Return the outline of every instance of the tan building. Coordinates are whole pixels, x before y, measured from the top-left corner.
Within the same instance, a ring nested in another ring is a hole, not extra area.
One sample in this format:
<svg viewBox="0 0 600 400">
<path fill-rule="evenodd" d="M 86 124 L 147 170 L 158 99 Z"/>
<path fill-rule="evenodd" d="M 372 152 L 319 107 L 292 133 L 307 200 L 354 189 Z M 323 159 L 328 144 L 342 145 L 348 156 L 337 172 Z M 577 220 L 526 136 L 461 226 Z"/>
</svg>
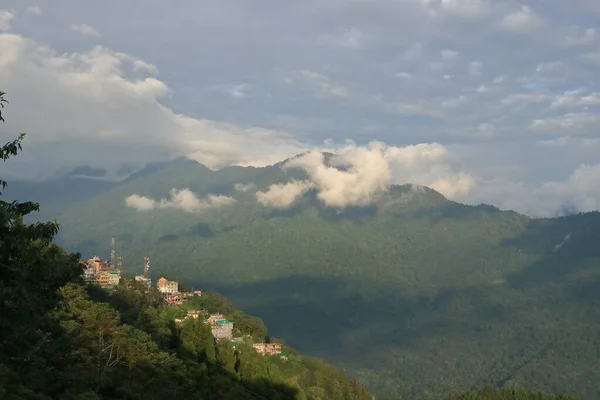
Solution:
<svg viewBox="0 0 600 400">
<path fill-rule="evenodd" d="M 163 277 L 158 280 L 157 285 L 157 289 L 162 293 L 174 293 L 178 292 L 178 282 L 176 281 L 170 281 Z"/>
<path fill-rule="evenodd" d="M 120 281 L 120 272 L 116 269 L 105 269 L 96 274 L 95 281 L 96 284 L 105 289 L 109 289 L 114 287 L 118 285 Z"/>
<path fill-rule="evenodd" d="M 267 354 L 270 355 L 277 355 L 281 353 L 282 351 L 282 344 L 278 343 L 255 343 L 254 345 L 253 343 L 253 348 L 259 353 L 263 355 Z"/>
</svg>

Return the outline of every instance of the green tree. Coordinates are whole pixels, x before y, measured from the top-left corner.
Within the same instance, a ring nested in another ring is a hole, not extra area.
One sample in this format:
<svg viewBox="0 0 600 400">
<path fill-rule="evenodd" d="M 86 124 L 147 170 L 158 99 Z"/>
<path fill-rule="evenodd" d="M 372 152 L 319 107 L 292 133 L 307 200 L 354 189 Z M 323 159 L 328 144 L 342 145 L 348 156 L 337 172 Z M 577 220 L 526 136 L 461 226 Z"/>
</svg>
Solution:
<svg viewBox="0 0 600 400">
<path fill-rule="evenodd" d="M 7 202 L 0 199 L 0 398 L 6 387 L 12 387 L 15 391 L 23 390 L 22 381 L 30 382 L 33 377 L 40 379 L 27 384 L 28 390 L 35 391 L 38 382 L 44 382 L 47 378 L 44 371 L 50 361 L 45 346 L 52 338 L 50 332 L 42 327 L 51 323 L 48 319 L 48 312 L 56 307 L 60 297 L 57 289 L 69 282 L 77 282 L 82 272 L 78 254 L 68 254 L 52 242 L 58 230 L 58 224 L 54 222 L 24 224 L 24 217 L 39 210 L 39 205 L 32 202 Z M 4 163 L 23 149 L 21 144 L 26 134 L 22 133 L 14 140 L 0 147 L 0 157 Z M 7 102 L 4 98 L 5 93 L 0 91 L 0 110 Z M 1 190 L 7 186 L 6 181 L 0 179 Z M 0 114 L 0 120 L 4 121 L 3 115 Z"/>
</svg>

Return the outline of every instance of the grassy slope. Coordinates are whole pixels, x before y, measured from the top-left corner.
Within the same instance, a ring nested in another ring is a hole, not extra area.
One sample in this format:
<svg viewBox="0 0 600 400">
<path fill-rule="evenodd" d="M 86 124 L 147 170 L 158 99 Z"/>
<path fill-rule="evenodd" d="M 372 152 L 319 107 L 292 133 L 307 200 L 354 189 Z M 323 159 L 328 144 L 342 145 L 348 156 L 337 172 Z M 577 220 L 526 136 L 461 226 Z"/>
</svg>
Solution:
<svg viewBox="0 0 600 400">
<path fill-rule="evenodd" d="M 258 189 L 289 178 L 278 169 L 229 168 L 215 173 L 191 161 L 180 160 L 167 167 L 72 206 L 61 218 L 61 242 L 70 249 L 107 256 L 110 234 L 116 231 L 127 271 L 141 271 L 143 255 L 151 256 L 153 272 L 164 271 L 197 286 L 219 289 L 239 307 L 264 319 L 274 333 L 305 353 L 321 356 L 346 367 L 377 393 L 406 395 L 420 398 L 461 391 L 483 383 L 502 384 L 510 380 L 541 389 L 582 394 L 586 399 L 600 396 L 599 352 L 600 294 L 600 218 L 598 213 L 553 220 L 533 220 L 512 212 L 501 212 L 488 206 L 470 207 L 450 202 L 432 191 L 417 192 L 407 187 L 397 187 L 375 207 L 338 212 L 323 209 L 309 196 L 293 209 L 282 212 L 263 209 L 256 204 L 251 193 L 234 193 L 233 183 L 257 182 Z M 238 205 L 200 216 L 172 210 L 157 210 L 144 214 L 125 208 L 124 197 L 133 193 L 155 197 L 165 196 L 171 188 L 188 187 L 201 195 L 214 192 L 236 196 Z M 571 238 L 557 253 L 552 250 L 571 232 Z"/>
</svg>

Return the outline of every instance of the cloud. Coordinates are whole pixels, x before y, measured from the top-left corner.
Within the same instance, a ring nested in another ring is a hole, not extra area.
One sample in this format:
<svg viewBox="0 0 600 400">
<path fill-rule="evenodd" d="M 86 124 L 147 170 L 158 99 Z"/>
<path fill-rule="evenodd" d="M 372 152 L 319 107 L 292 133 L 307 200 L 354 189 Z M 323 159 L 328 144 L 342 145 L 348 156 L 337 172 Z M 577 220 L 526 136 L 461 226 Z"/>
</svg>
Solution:
<svg viewBox="0 0 600 400">
<path fill-rule="evenodd" d="M 487 0 L 441 0 L 437 1 L 433 0 L 421 0 L 423 4 L 427 5 L 437 12 L 447 17 L 451 17 L 458 18 L 469 21 L 479 21 L 488 17 L 493 13 L 492 4 Z"/>
<path fill-rule="evenodd" d="M 0 32 L 3 31 L 9 31 L 11 28 L 11 22 L 15 15 L 12 11 L 4 10 L 0 10 Z"/>
<path fill-rule="evenodd" d="M 565 38 L 565 42 L 567 45 L 574 46 L 586 45 L 591 44 L 595 42 L 597 38 L 597 33 L 596 29 L 592 28 L 588 28 L 582 32 L 574 32 L 570 34 Z"/>
<path fill-rule="evenodd" d="M 448 49 L 444 49 L 441 51 L 441 55 L 444 60 L 455 60 L 461 57 L 458 51 Z"/>
<path fill-rule="evenodd" d="M 503 199 L 495 204 L 503 209 L 517 210 L 530 216 L 537 217 L 549 217 L 563 215 L 568 212 L 586 212 L 600 209 L 600 164 L 591 165 L 583 164 L 578 167 L 568 178 L 562 181 L 550 181 L 533 188 L 528 187 L 522 183 L 509 181 L 501 179 L 492 179 L 479 182 L 477 190 L 470 194 L 470 201 L 476 203 L 480 202 L 489 203 L 490 198 Z"/>
<path fill-rule="evenodd" d="M 255 188 L 257 186 L 253 183 L 248 183 L 244 184 L 240 183 L 236 183 L 233 188 L 237 191 L 243 192 L 247 192 Z"/>
<path fill-rule="evenodd" d="M 520 10 L 509 14 L 502 18 L 499 25 L 505 29 L 517 33 L 525 32 L 537 29 L 544 25 L 543 19 L 536 14 L 530 7 L 522 5 Z"/>
<path fill-rule="evenodd" d="M 70 26 L 71 30 L 81 33 L 82 35 L 100 37 L 100 34 L 96 29 L 89 25 L 85 24 L 73 24 Z"/>
<path fill-rule="evenodd" d="M 288 133 L 256 127 L 241 127 L 233 124 L 192 117 L 175 112 L 163 104 L 173 91 L 154 76 L 144 76 L 147 71 L 153 75 L 157 72 L 153 65 L 128 55 L 98 46 L 85 53 L 57 53 L 51 49 L 19 35 L 3 34 L 0 38 L 0 81 L 10 97 L 10 117 L 2 127 L 8 132 L 27 131 L 27 151 L 20 158 L 32 161 L 41 154 L 58 164 L 67 157 L 71 163 L 94 164 L 86 154 L 91 145 L 99 152 L 105 151 L 105 156 L 99 164 L 107 165 L 115 160 L 142 163 L 185 155 L 211 168 L 218 168 L 230 165 L 261 166 L 273 164 L 310 148 Z"/>
<path fill-rule="evenodd" d="M 239 0 L 203 4 L 185 0 L 176 9 L 164 3 L 148 8 L 142 0 L 128 1 L 138 12 L 135 25 L 102 2 L 84 5 L 74 0 L 64 0 L 68 12 L 54 18 L 19 18 L 28 6 L 19 0 L 7 0 L 5 9 L 19 11 L 11 22 L 18 35 L 0 34 L 0 84 L 8 94 L 7 123 L 0 126 L 0 140 L 9 140 L 19 131 L 28 132 L 24 153 L 3 166 L 3 173 L 43 178 L 79 165 L 104 166 L 111 176 L 124 162 L 139 167 L 148 162 L 186 155 L 214 169 L 230 165 L 269 165 L 313 148 L 326 139 L 338 144 L 350 137 L 361 147 L 374 140 L 398 147 L 421 143 L 438 143 L 446 149 L 446 159 L 405 180 L 391 161 L 391 182 L 419 180 L 466 202 L 472 202 L 491 179 L 501 179 L 531 195 L 545 182 L 563 181 L 580 166 L 596 164 L 599 144 L 582 145 L 596 136 L 600 126 L 597 98 L 600 60 L 597 35 L 599 23 L 598 1 L 562 2 L 526 2 L 489 0 L 309 1 L 290 6 L 284 2 L 273 7 L 247 7 Z M 53 27 L 82 21 L 102 31 L 101 47 L 90 47 Z M 476 180 L 464 198 L 441 185 L 469 187 L 472 181 L 460 178 L 460 171 Z M 485 200 L 499 206 L 512 196 L 510 191 L 497 191 L 497 197 Z M 48 0 L 33 3 L 42 7 L 45 15 L 54 12 Z M 543 23 L 534 25 L 518 24 L 538 17 Z M 109 20 L 110 36 L 102 30 Z"/>
<path fill-rule="evenodd" d="M 249 96 L 248 92 L 251 88 L 250 85 L 246 84 L 239 84 L 235 85 L 231 85 L 224 88 L 223 91 L 233 98 L 242 98 L 247 97 Z"/>
<path fill-rule="evenodd" d="M 157 206 L 156 201 L 150 198 L 136 194 L 132 194 L 125 199 L 125 203 L 127 207 L 133 208 L 139 211 L 148 211 L 153 209 Z"/>
<path fill-rule="evenodd" d="M 598 51 L 592 51 L 587 53 L 583 55 L 583 59 L 593 64 L 600 66 L 600 50 L 596 50 Z"/>
<path fill-rule="evenodd" d="M 264 205 L 282 208 L 290 207 L 302 194 L 311 189 L 315 189 L 317 198 L 327 207 L 344 208 L 350 206 L 364 206 L 376 202 L 381 194 L 386 192 L 391 184 L 419 184 L 429 186 L 450 197 L 467 194 L 474 186 L 475 178 L 466 173 L 455 171 L 446 148 L 436 143 L 402 147 L 389 146 L 381 142 L 373 141 L 363 148 L 351 143 L 336 152 L 327 164 L 324 154 L 320 151 L 311 151 L 289 161 L 284 165 L 283 169 L 298 168 L 307 173 L 308 177 L 305 181 L 296 181 L 286 184 L 273 185 L 265 192 L 257 192 L 257 199 Z"/>
<path fill-rule="evenodd" d="M 26 10 L 27 13 L 39 16 L 42 15 L 42 8 L 39 6 L 29 6 Z"/>
<path fill-rule="evenodd" d="M 353 49 L 355 50 L 363 48 L 365 39 L 364 35 L 356 26 L 351 28 L 339 28 L 333 33 L 325 34 L 321 35 L 321 41 L 325 44 L 334 47 L 338 48 Z"/>
<path fill-rule="evenodd" d="M 302 181 L 293 181 L 288 183 L 278 184 L 274 184 L 269 187 L 267 191 L 263 192 L 257 192 L 256 195 L 257 201 L 264 206 L 269 207 L 284 209 L 291 207 L 301 195 L 305 193 L 313 187 L 312 182 Z"/>
<path fill-rule="evenodd" d="M 540 119 L 535 119 L 531 124 L 532 130 L 542 133 L 565 134 L 584 134 L 600 124 L 600 115 L 595 113 L 587 112 L 578 112 L 574 113 L 568 113 L 559 116 Z"/>
<path fill-rule="evenodd" d="M 320 97 L 326 97 L 346 99 L 350 97 L 350 89 L 345 86 L 334 83 L 327 77 L 317 72 L 308 70 L 299 70 L 291 73 L 285 80 L 286 83 L 304 85 L 312 90 Z"/>
<path fill-rule="evenodd" d="M 209 195 L 205 198 L 200 198 L 194 193 L 188 189 L 177 189 L 173 188 L 170 192 L 170 198 L 164 198 L 158 201 L 147 197 L 136 194 L 132 194 L 125 199 L 125 203 L 127 207 L 133 208 L 139 211 L 149 211 L 156 208 L 172 208 L 191 213 L 195 213 L 234 204 L 237 201 L 231 197 L 220 195 Z"/>
</svg>

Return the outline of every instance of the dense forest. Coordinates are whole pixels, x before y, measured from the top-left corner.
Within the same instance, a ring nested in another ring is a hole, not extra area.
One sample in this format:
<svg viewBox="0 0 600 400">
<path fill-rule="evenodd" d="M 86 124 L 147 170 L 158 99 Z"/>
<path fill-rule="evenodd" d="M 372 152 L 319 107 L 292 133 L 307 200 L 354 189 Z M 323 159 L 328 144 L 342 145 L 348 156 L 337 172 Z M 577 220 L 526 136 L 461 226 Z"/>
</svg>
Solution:
<svg viewBox="0 0 600 400">
<path fill-rule="evenodd" d="M 600 212 L 539 220 L 486 205 L 471 206 L 450 202 L 432 189 L 396 185 L 373 206 L 340 210 L 323 208 L 310 192 L 289 210 L 274 210 L 260 206 L 252 192 L 236 192 L 235 183 L 255 184 L 255 190 L 263 190 L 271 184 L 293 179 L 297 173 L 274 166 L 265 168 L 232 168 L 212 172 L 194 161 L 180 159 L 142 171 L 121 184 L 65 207 L 64 212 L 46 215 L 60 220 L 59 244 L 88 256 L 108 254 L 111 233 L 116 233 L 118 252 L 123 255 L 125 270 L 131 273 L 141 273 L 145 255 L 151 257 L 154 272 L 162 271 L 197 288 L 213 288 L 229 298 L 237 308 L 263 319 L 273 333 L 304 354 L 324 358 L 357 379 L 376 395 L 428 399 L 469 390 L 472 386 L 501 385 L 510 381 L 552 393 L 563 392 L 591 399 L 600 398 L 600 335 Z M 233 196 L 238 202 L 217 212 L 193 213 L 168 208 L 142 212 L 127 207 L 124 199 L 133 193 L 158 199 L 167 197 L 171 188 L 188 188 L 202 198 L 211 193 Z"/>
<path fill-rule="evenodd" d="M 39 208 L 34 202 L 0 202 L 0 398 L 5 399 L 256 399 L 371 399 L 367 391 L 356 382 L 320 360 L 301 356 L 291 348 L 285 347 L 286 359 L 275 356 L 261 356 L 251 347 L 253 340 L 263 342 L 268 333 L 262 321 L 235 310 L 226 299 L 215 293 L 196 296 L 182 306 L 168 306 L 156 290 L 148 290 L 132 282 L 121 285 L 109 293 L 93 285 L 85 285 L 81 279 L 82 271 L 79 254 L 69 254 L 52 242 L 59 226 L 53 222 L 25 224 L 22 218 Z M 179 328 L 173 321 L 191 309 L 223 313 L 235 323 L 236 331 L 244 340 L 234 346 L 229 342 L 217 342 L 203 319 L 186 319 Z M 0 148 L 0 155 L 4 161 L 18 153 L 24 134 Z M 8 184 L 0 181 L 3 188 Z"/>
<path fill-rule="evenodd" d="M 422 227 L 413 203 L 406 203 L 412 214 L 400 214 L 405 226 L 393 232 L 390 222 L 359 210 L 353 216 L 317 215 L 325 221 L 306 237 L 301 224 L 317 221 L 311 218 L 314 208 L 295 210 L 306 219 L 295 219 L 298 215 L 274 215 L 248 227 L 228 230 L 214 221 L 195 232 L 203 241 L 190 239 L 193 246 L 214 249 L 203 256 L 195 248 L 188 248 L 190 259 L 204 270 L 193 269 L 182 256 L 166 263 L 170 238 L 158 243 L 151 255 L 162 262 L 162 269 L 192 285 L 214 281 L 214 287 L 227 289 L 244 309 L 256 309 L 280 326 L 275 336 L 291 335 L 296 342 L 345 366 L 373 389 L 406 399 L 440 398 L 488 383 L 507 387 L 500 391 L 489 388 L 449 398 L 464 399 L 544 399 L 543 395 L 512 387 L 515 382 L 547 391 L 598 393 L 593 379 L 598 373 L 597 312 L 597 270 L 586 265 L 596 254 L 593 249 L 595 216 L 578 216 L 568 222 L 575 238 L 550 255 L 545 263 L 520 271 L 514 268 L 514 252 L 500 249 L 486 256 L 489 246 L 481 249 L 482 260 L 461 276 L 460 286 L 449 278 L 459 264 L 473 260 L 462 256 L 455 229 L 472 226 L 460 234 L 480 245 L 506 239 L 506 230 L 532 236 L 534 240 L 514 241 L 529 261 L 537 260 L 526 251 L 544 247 L 560 235 L 552 221 L 541 221 L 553 236 L 539 240 L 535 227 L 514 213 L 506 213 L 503 225 L 495 221 L 496 210 L 447 205 L 445 200 L 428 191 L 418 204 L 442 205 L 427 214 L 430 225 Z M 81 282 L 80 254 L 67 252 L 53 242 L 59 228 L 56 222 L 25 223 L 24 218 L 39 209 L 38 203 L 0 200 L 0 399 L 137 399 L 146 398 L 251 399 L 360 399 L 372 398 L 361 385 L 320 360 L 301 356 L 287 346 L 288 359 L 258 356 L 250 346 L 251 342 L 264 340 L 267 332 L 263 322 L 234 309 L 233 305 L 215 292 L 192 300 L 183 309 L 167 306 L 154 292 L 123 286 L 110 294 Z M 188 319 L 179 327 L 173 322 L 188 307 L 223 312 L 237 324 L 238 334 L 248 338 L 234 349 L 230 343 L 217 343 L 204 324 Z M 416 271 L 418 248 L 445 253 L 449 271 L 442 273 L 434 261 L 428 270 Z M 265 281 L 273 271 L 284 266 L 277 252 L 284 253 L 293 270 L 312 273 Z M 434 240 L 445 238 L 444 248 L 431 249 L 404 231 L 407 227 Z M 397 266 L 387 246 L 403 253 L 401 286 L 389 267 Z M 20 152 L 23 135 L 0 149 L 4 161 Z M 229 253 L 218 246 L 219 235 L 208 235 L 206 226 L 215 232 L 238 232 L 229 240 Z M 264 279 L 247 286 L 242 278 L 234 285 L 223 284 L 247 273 Z M 299 253 L 308 248 L 301 242 L 293 249 L 288 241 L 301 239 L 317 247 L 311 252 Z M 578 262 L 575 276 L 563 269 L 561 262 Z M 368 227 L 369 218 L 377 224 L 360 237 L 356 226 Z M 336 273 L 316 279 L 324 264 Z M 92 229 L 81 236 L 104 234 L 107 226 Z M 536 268 L 544 268 L 545 280 L 540 290 Z M 171 227 L 185 219 L 169 212 Z M 505 268 L 488 261 L 499 256 Z M 137 247 L 154 243 L 148 236 Z M 261 253 L 265 240 L 272 252 Z M 483 276 L 488 280 L 486 286 L 476 286 Z M 255 252 L 239 252 L 256 244 Z M 380 241 L 380 247 L 370 248 L 371 241 Z M 434 286 L 446 282 L 446 287 L 440 291 Z M 78 216 L 85 207 L 71 209 Z M 341 230 L 349 242 L 339 241 Z M 481 228 L 481 217 L 491 222 Z M 364 265 L 372 265 L 375 270 L 364 271 Z"/>
</svg>

